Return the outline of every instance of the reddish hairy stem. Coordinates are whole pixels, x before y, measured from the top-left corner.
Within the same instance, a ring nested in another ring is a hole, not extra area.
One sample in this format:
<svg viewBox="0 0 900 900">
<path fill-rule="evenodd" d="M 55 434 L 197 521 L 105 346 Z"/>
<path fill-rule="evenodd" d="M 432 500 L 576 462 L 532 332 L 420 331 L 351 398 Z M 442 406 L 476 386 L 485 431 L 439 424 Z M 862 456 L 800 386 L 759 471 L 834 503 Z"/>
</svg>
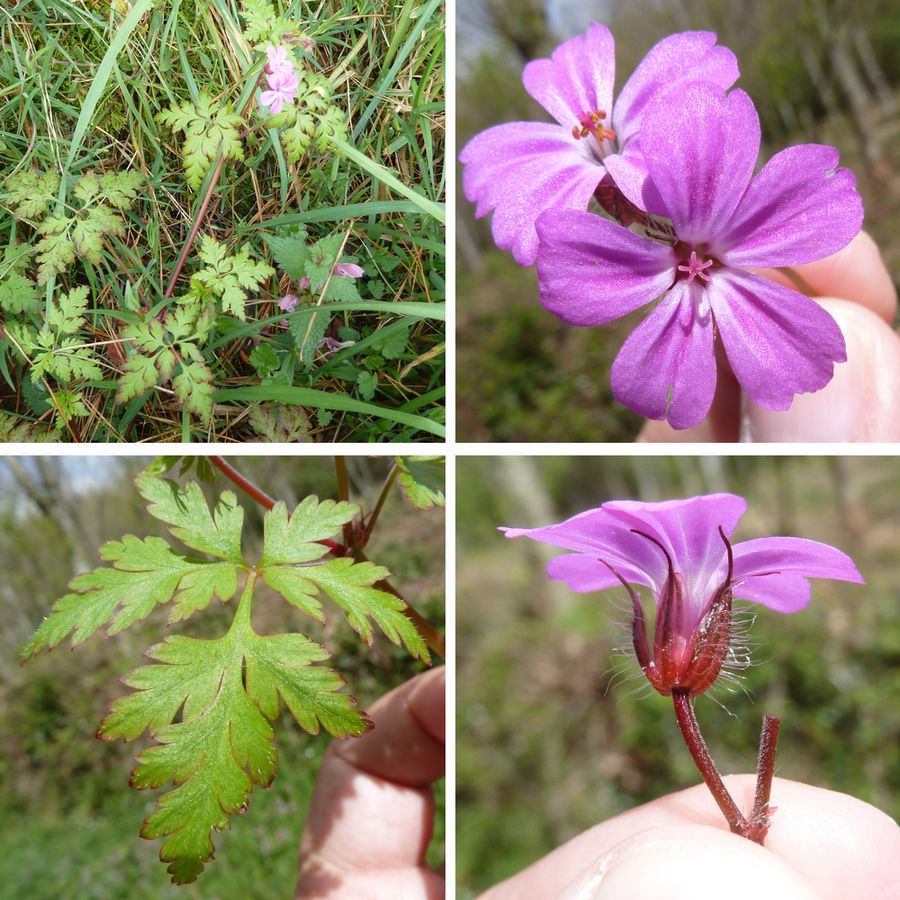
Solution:
<svg viewBox="0 0 900 900">
<path fill-rule="evenodd" d="M 776 716 L 766 715 L 763 721 L 758 758 L 757 779 L 753 808 L 748 825 L 749 833 L 745 835 L 758 843 L 763 844 L 770 825 L 770 816 L 774 810 L 769 806 L 774 770 L 774 765 L 780 721 Z"/>
<path fill-rule="evenodd" d="M 224 154 L 219 160 L 202 203 L 195 220 L 192 228 L 170 280 L 164 295 L 165 300 L 170 298 L 174 292 L 175 286 L 200 227 L 220 176 L 225 160 Z"/>
<path fill-rule="evenodd" d="M 738 808 L 723 782 L 709 753 L 699 728 L 689 694 L 684 689 L 673 689 L 672 696 L 678 723 L 695 764 L 728 823 L 732 832 L 746 836 L 748 823 Z"/>
</svg>

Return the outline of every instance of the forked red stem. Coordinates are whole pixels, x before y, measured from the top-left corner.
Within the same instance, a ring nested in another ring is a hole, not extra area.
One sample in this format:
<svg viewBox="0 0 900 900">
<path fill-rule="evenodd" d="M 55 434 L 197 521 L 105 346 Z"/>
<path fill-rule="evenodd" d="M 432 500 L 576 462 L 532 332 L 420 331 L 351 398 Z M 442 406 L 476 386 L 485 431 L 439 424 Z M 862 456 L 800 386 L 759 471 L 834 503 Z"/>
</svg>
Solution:
<svg viewBox="0 0 900 900">
<path fill-rule="evenodd" d="M 769 806 L 774 768 L 774 763 L 780 720 L 774 716 L 766 715 L 763 723 L 757 769 L 757 781 L 753 809 L 748 820 L 740 811 L 721 778 L 700 732 L 689 693 L 683 689 L 674 689 L 672 693 L 678 723 L 695 764 L 723 814 L 732 832 L 762 845 L 769 829 L 771 815 L 774 810 Z"/>
</svg>

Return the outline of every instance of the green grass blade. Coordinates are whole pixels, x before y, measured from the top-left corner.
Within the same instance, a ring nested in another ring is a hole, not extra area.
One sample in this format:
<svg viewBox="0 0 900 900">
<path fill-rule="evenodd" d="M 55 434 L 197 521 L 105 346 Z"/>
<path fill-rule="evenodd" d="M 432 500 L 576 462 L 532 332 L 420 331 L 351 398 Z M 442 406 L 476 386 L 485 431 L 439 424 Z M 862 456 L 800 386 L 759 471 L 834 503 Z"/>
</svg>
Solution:
<svg viewBox="0 0 900 900">
<path fill-rule="evenodd" d="M 214 392 L 213 402 L 242 401 L 251 402 L 255 401 L 297 405 L 308 407 L 355 413 L 388 420 L 424 431 L 443 439 L 447 433 L 443 425 L 425 417 L 378 406 L 338 393 L 281 385 L 260 385 L 225 389 Z"/>
<path fill-rule="evenodd" d="M 422 196 L 411 188 L 405 185 L 391 172 L 342 140 L 333 139 L 332 146 L 347 158 L 355 163 L 374 178 L 389 187 L 397 193 L 409 199 L 422 211 L 430 215 L 443 225 L 445 221 L 445 207 Z"/>
</svg>

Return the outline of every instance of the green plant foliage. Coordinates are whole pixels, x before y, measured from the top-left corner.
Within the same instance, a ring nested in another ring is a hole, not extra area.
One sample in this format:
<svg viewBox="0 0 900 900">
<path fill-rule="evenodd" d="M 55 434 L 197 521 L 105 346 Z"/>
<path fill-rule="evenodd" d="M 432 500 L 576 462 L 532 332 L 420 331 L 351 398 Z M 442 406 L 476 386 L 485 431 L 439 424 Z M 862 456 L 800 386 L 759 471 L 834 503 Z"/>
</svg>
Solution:
<svg viewBox="0 0 900 900">
<path fill-rule="evenodd" d="M 312 145 L 321 152 L 329 150 L 334 138 L 347 139 L 346 114 L 333 103 L 332 86 L 328 78 L 315 71 L 307 70 L 298 73 L 300 80 L 295 103 L 285 107 L 279 114 L 269 117 L 270 126 L 281 129 L 280 134 L 287 158 L 292 163 L 299 163 Z"/>
<path fill-rule="evenodd" d="M 230 313 L 242 320 L 246 319 L 245 303 L 248 290 L 256 289 L 276 271 L 267 264 L 250 259 L 249 248 L 243 247 L 237 254 L 229 255 L 225 246 L 208 235 L 203 237 L 199 255 L 206 266 L 192 277 L 193 297 L 205 297 L 210 295 L 219 301 L 223 312 Z M 202 286 L 197 290 L 196 285 Z"/>
<path fill-rule="evenodd" d="M 329 235 L 309 245 L 305 230 L 300 230 L 288 236 L 268 236 L 267 241 L 279 266 L 297 282 L 304 278 L 315 299 L 308 299 L 304 305 L 344 301 L 362 301 L 355 280 L 351 276 L 331 274 L 338 263 L 356 263 L 355 257 L 346 255 L 340 256 L 345 237 L 341 234 Z M 319 343 L 325 335 L 330 322 L 330 316 L 324 309 L 311 316 L 295 317 L 290 326 L 300 360 L 308 366 L 313 363 Z"/>
<path fill-rule="evenodd" d="M 420 509 L 425 509 L 444 505 L 445 466 L 443 456 L 407 456 L 397 458 L 398 480 L 403 492 L 413 505 Z"/>
<path fill-rule="evenodd" d="M 235 112 L 230 104 L 218 104 L 206 91 L 201 91 L 195 103 L 187 100 L 179 105 L 174 105 L 156 114 L 157 121 L 167 126 L 174 132 L 183 132 L 185 136 L 182 148 L 183 166 L 188 185 L 195 190 L 199 189 L 207 173 L 221 155 L 228 159 L 239 161 L 245 158 L 239 130 L 243 124 L 241 116 Z"/>
<path fill-rule="evenodd" d="M 137 479 L 138 490 L 148 503 L 148 512 L 166 524 L 171 535 L 200 556 L 183 554 L 162 538 L 126 536 L 103 546 L 100 557 L 113 565 L 77 576 L 21 653 L 23 661 L 70 638 L 73 648 L 105 626 L 109 637 L 147 617 L 158 605 L 171 604 L 169 622 L 180 622 L 217 600 L 228 603 L 244 584 L 232 623 L 225 635 L 208 641 L 173 635 L 147 652 L 156 664 L 140 667 L 123 679 L 135 691 L 115 701 L 97 733 L 104 740 L 134 740 L 145 731 L 158 742 L 139 755 L 130 783 L 138 789 L 157 788 L 171 781 L 175 787 L 161 796 L 140 832 L 144 838 L 163 839 L 160 856 L 176 884 L 194 881 L 214 854 L 212 832 L 228 827 L 231 815 L 245 811 L 253 786 L 269 786 L 279 766 L 271 722 L 279 717 L 281 701 L 304 730 L 346 737 L 365 733 L 371 724 L 342 690 L 343 678 L 319 665 L 329 654 L 302 634 L 259 635 L 251 626 L 250 611 L 257 579 L 261 579 L 304 613 L 325 620 L 320 596 L 330 597 L 365 642 L 373 640 L 373 621 L 394 644 L 404 643 L 413 656 L 428 660 L 427 646 L 404 614 L 404 602 L 373 586 L 389 572 L 370 562 L 357 563 L 346 557 L 323 561 L 329 550 L 320 541 L 331 538 L 360 511 L 352 504 L 306 497 L 290 516 L 282 502 L 265 514 L 263 557 L 255 566 L 245 559 L 241 547 L 243 512 L 233 494 L 225 491 L 211 510 L 196 482 L 183 487 L 146 472 Z"/>
<path fill-rule="evenodd" d="M 243 17 L 246 23 L 243 33 L 245 40 L 255 47 L 260 47 L 268 43 L 277 44 L 281 38 L 287 35 L 298 33 L 297 24 L 276 14 L 274 7 L 268 0 L 242 0 L 241 4 Z"/>
<path fill-rule="evenodd" d="M 289 234 L 279 235 L 266 235 L 265 239 L 273 255 L 278 267 L 294 281 L 298 281 L 306 275 L 306 263 L 308 255 L 307 241 L 308 237 L 306 230 L 299 227 Z"/>
<path fill-rule="evenodd" d="M 312 441 L 311 431 L 312 427 L 308 417 L 301 409 L 281 404 L 274 404 L 266 406 L 255 404 L 250 411 L 251 424 L 258 435 L 269 442 L 287 443 L 308 442 Z"/>
<path fill-rule="evenodd" d="M 80 379 L 98 379 L 103 375 L 92 348 L 76 337 L 86 324 L 84 318 L 88 300 L 88 287 L 79 287 L 67 293 L 58 295 L 41 329 L 36 332 L 31 326 L 9 323 L 8 328 L 22 350 L 31 360 L 31 379 L 36 382 L 47 375 L 51 375 L 64 385 Z M 83 415 L 88 412 L 82 403 L 73 403 L 72 409 L 84 409 Z"/>
<path fill-rule="evenodd" d="M 6 203 L 14 207 L 14 213 L 19 219 L 39 218 L 43 216 L 54 201 L 60 185 L 59 173 L 52 171 L 42 173 L 34 169 L 23 169 L 5 180 Z"/>
<path fill-rule="evenodd" d="M 23 248 L 17 244 L 6 248 L 0 266 L 0 308 L 11 314 L 34 314 L 39 310 L 41 302 L 33 281 L 22 274 L 20 270 L 27 262 L 29 254 L 28 248 Z"/>
<path fill-rule="evenodd" d="M 109 172 L 100 177 L 95 171 L 85 171 L 74 183 L 72 195 L 81 205 L 74 213 L 58 211 L 48 216 L 35 227 L 42 238 L 35 247 L 39 263 L 37 278 L 39 284 L 45 284 L 52 275 L 64 272 L 75 260 L 77 253 L 96 266 L 101 262 L 103 243 L 109 236 L 124 236 L 125 226 L 121 213 L 131 208 L 144 181 L 143 174 L 135 172 Z M 56 172 L 39 173 L 35 170 L 24 170 L 7 181 L 7 200 L 16 207 L 16 216 L 26 219 L 43 217 L 54 200 L 59 186 L 59 176 Z"/>
<path fill-rule="evenodd" d="M 19 442 L 49 442 L 59 440 L 60 432 L 40 424 L 23 420 L 17 416 L 0 412 L 0 442 L 8 443 Z"/>
</svg>

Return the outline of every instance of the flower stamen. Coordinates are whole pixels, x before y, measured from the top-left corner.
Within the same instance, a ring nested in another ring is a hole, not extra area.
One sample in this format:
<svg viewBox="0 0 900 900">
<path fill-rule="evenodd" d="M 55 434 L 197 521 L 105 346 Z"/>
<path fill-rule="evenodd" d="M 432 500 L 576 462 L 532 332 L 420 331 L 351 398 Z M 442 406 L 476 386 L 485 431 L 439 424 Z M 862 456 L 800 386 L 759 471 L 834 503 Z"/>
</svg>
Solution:
<svg viewBox="0 0 900 900">
<path fill-rule="evenodd" d="M 607 114 L 603 109 L 587 113 L 583 113 L 578 117 L 579 123 L 572 128 L 572 136 L 578 140 L 592 135 L 600 145 L 605 141 L 612 141 L 616 140 L 616 134 L 612 129 L 600 124 Z"/>
<path fill-rule="evenodd" d="M 678 270 L 687 273 L 687 279 L 688 283 L 692 283 L 697 276 L 708 283 L 711 277 L 704 271 L 713 265 L 713 259 L 703 261 L 694 250 L 692 250 L 688 262 L 677 267 Z"/>
</svg>

